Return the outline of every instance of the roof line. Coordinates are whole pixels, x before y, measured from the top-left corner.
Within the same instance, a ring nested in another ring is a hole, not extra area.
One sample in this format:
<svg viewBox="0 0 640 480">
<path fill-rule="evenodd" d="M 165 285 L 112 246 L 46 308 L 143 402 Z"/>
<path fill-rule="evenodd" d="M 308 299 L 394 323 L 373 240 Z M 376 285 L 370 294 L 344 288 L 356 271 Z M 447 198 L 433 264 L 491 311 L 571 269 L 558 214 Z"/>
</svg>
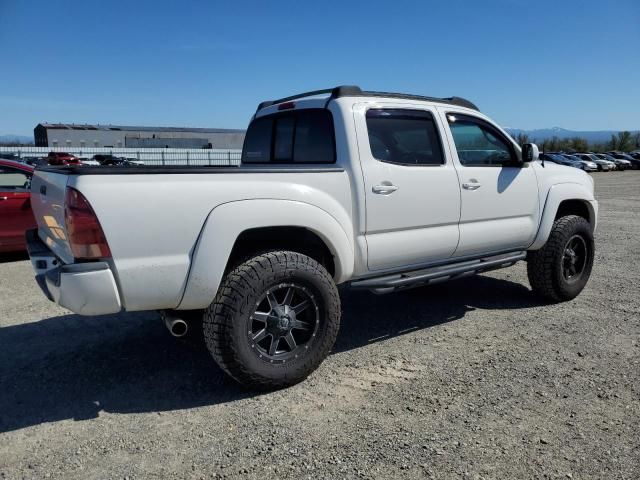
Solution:
<svg viewBox="0 0 640 480">
<path fill-rule="evenodd" d="M 348 85 L 343 85 L 328 89 L 316 90 L 302 93 L 274 100 L 263 101 L 258 106 L 257 111 L 273 105 L 291 101 L 297 99 L 326 94 L 329 94 L 329 100 L 342 97 L 362 97 L 367 96 L 396 98 L 414 100 L 434 102 L 454 105 L 472 109 L 479 111 L 479 108 L 472 102 L 464 98 L 456 96 L 442 98 L 390 92 L 364 91 L 358 86 Z"/>
</svg>

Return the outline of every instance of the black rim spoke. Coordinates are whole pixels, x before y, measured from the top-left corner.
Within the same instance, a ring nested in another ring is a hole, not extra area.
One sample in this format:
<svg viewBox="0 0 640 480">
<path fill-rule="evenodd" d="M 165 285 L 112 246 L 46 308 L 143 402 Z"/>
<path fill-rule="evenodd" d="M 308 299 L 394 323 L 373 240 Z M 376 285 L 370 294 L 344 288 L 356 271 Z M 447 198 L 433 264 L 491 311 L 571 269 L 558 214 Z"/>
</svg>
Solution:
<svg viewBox="0 0 640 480">
<path fill-rule="evenodd" d="M 279 304 L 273 292 L 269 292 L 267 295 L 267 300 L 271 309 L 273 310 L 277 308 L 279 305 Z"/>
<path fill-rule="evenodd" d="M 312 329 L 312 325 L 306 322 L 300 321 L 301 320 L 296 320 L 293 324 L 293 329 L 308 330 Z"/>
<path fill-rule="evenodd" d="M 272 356 L 276 354 L 280 338 L 276 338 L 276 337 L 272 335 L 271 342 L 270 344 L 268 353 Z"/>
<path fill-rule="evenodd" d="M 294 292 L 294 288 L 290 287 L 289 287 L 283 301 L 283 305 L 290 305 L 293 298 Z"/>
<path fill-rule="evenodd" d="M 252 317 L 254 320 L 266 323 L 270 315 L 270 312 L 255 312 Z"/>
<path fill-rule="evenodd" d="M 258 332 L 253 338 L 253 341 L 257 343 L 263 340 L 268 334 L 268 332 L 264 328 Z"/>
<path fill-rule="evenodd" d="M 301 313 L 310 305 L 310 301 L 308 300 L 306 300 L 292 308 L 296 314 L 296 315 Z"/>
<path fill-rule="evenodd" d="M 291 350 L 292 351 L 296 349 L 297 345 L 297 344 L 291 332 L 291 330 L 284 338 L 288 345 Z"/>
</svg>

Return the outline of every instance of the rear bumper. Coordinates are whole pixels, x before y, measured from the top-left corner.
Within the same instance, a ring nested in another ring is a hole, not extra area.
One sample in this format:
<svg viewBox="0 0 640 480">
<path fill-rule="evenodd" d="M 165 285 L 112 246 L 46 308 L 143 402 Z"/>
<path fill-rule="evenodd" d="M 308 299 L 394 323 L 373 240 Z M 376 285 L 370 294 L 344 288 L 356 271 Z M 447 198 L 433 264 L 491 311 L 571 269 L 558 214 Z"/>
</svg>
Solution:
<svg viewBox="0 0 640 480">
<path fill-rule="evenodd" d="M 27 247 L 36 276 L 36 281 L 48 299 L 75 313 L 83 315 L 96 315 L 116 313 L 121 311 L 122 307 L 114 276 L 107 262 L 97 262 L 70 264 L 63 264 L 54 254 L 40 239 L 35 229 L 26 233 Z"/>
</svg>

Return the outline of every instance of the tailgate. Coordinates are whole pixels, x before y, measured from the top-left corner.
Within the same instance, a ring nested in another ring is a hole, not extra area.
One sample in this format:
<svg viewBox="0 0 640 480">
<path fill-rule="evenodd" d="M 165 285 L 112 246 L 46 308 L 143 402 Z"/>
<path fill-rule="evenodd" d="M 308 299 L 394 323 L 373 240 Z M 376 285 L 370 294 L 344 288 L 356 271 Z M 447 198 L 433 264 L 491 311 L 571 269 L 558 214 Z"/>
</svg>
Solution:
<svg viewBox="0 0 640 480">
<path fill-rule="evenodd" d="M 55 172 L 50 170 L 44 171 L 36 169 L 31 183 L 31 200 L 33 212 L 38 226 L 38 234 L 42 241 L 65 263 L 73 263 L 73 256 L 67 241 L 64 210 L 66 186 L 69 176 L 65 171 Z"/>
</svg>

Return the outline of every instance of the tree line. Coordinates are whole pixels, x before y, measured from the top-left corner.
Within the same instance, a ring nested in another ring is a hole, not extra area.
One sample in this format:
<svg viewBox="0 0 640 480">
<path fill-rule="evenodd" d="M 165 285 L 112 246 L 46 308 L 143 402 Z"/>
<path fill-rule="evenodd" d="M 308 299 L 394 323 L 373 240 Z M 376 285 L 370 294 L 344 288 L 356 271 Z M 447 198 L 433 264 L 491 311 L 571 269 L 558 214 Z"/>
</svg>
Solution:
<svg viewBox="0 0 640 480">
<path fill-rule="evenodd" d="M 541 151 L 568 151 L 583 152 L 592 151 L 596 152 L 617 151 L 629 152 L 640 148 L 640 131 L 633 134 L 628 131 L 623 131 L 611 135 L 611 139 L 607 142 L 590 142 L 586 139 L 580 137 L 564 138 L 553 137 L 546 139 L 539 143 L 535 139 L 531 140 L 527 134 L 521 133 L 517 134 L 515 138 L 519 145 L 526 143 L 537 143 Z"/>
</svg>

